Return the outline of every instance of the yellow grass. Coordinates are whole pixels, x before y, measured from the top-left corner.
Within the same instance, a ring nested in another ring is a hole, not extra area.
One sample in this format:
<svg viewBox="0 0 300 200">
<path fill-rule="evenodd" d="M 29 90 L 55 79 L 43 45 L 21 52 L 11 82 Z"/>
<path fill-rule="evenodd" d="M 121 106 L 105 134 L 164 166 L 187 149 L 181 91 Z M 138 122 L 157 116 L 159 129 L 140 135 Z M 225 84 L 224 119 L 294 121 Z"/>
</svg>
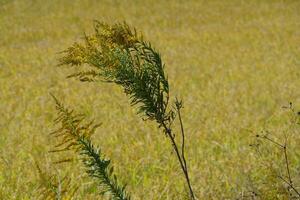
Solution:
<svg viewBox="0 0 300 200">
<path fill-rule="evenodd" d="M 65 78 L 71 69 L 55 67 L 60 52 L 82 37 L 85 32 L 92 32 L 92 20 L 96 19 L 111 23 L 124 20 L 144 33 L 145 37 L 161 52 L 171 87 L 171 95 L 183 98 L 185 107 L 183 113 L 187 137 L 187 154 L 191 179 L 196 195 L 201 199 L 236 199 L 241 193 L 256 189 L 260 191 L 269 191 L 268 198 L 281 198 L 263 182 L 271 181 L 261 166 L 255 152 L 249 146 L 253 141 L 254 134 L 267 127 L 279 138 L 290 129 L 286 124 L 286 116 L 281 107 L 291 101 L 296 106 L 300 104 L 300 2 L 291 0 L 281 1 L 262 0 L 252 1 L 137 1 L 100 1 L 88 0 L 64 1 L 60 0 L 42 1 L 0 0 L 0 182 L 0 199 L 35 199 L 38 185 L 38 172 L 35 166 L 35 161 L 45 170 L 56 172 L 62 176 L 68 174 L 74 183 L 81 183 L 76 199 L 95 199 L 97 190 L 91 180 L 84 177 L 83 167 L 79 161 L 59 166 L 51 164 L 57 156 L 47 153 L 54 143 L 48 133 L 53 130 L 52 122 L 55 117 L 55 106 L 48 92 L 53 93 L 66 104 L 103 124 L 92 139 L 112 161 L 121 180 L 129 185 L 127 189 L 135 199 L 181 199 L 185 196 L 183 176 L 169 142 L 154 124 L 145 122 L 140 119 L 119 87 L 103 83 L 81 83 L 75 80 Z M 291 148 L 299 146 L 295 151 L 299 152 L 300 137 L 298 133 L 292 137 Z M 300 167 L 300 157 L 294 155 L 291 166 L 295 169 Z M 293 170 L 294 176 L 299 178 L 299 170 Z M 269 154 L 267 159 L 272 160 L 275 155 Z"/>
</svg>

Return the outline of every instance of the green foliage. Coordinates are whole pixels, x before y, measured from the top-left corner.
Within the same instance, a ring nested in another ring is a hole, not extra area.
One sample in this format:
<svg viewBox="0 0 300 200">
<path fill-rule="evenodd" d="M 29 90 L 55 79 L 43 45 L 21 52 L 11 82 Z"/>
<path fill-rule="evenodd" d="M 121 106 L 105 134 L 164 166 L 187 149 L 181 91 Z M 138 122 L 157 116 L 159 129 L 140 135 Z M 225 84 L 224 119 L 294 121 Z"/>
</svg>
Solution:
<svg viewBox="0 0 300 200">
<path fill-rule="evenodd" d="M 131 31 L 129 27 L 126 23 L 109 26 L 109 25 L 96 21 L 95 24 L 95 35 L 85 37 L 85 44 L 80 44 L 76 43 L 71 47 L 64 51 L 65 55 L 60 60 L 60 65 L 69 65 L 74 66 L 81 65 L 85 63 L 92 66 L 92 70 L 78 72 L 67 77 L 77 77 L 82 81 L 93 81 L 98 78 L 109 82 L 113 82 L 123 87 L 126 94 L 130 96 L 132 105 L 139 105 L 139 112 L 145 115 L 148 119 L 155 120 L 160 123 L 169 119 L 171 117 L 166 113 L 169 97 L 169 86 L 168 81 L 164 72 L 164 66 L 158 52 L 153 49 L 150 44 L 142 40 L 142 36 L 138 36 L 137 31 Z"/>
<path fill-rule="evenodd" d="M 60 152 L 72 150 L 79 153 L 86 168 L 86 171 L 90 177 L 94 178 L 94 180 L 98 182 L 101 189 L 101 194 L 109 193 L 112 199 L 121 200 L 129 200 L 130 196 L 125 192 L 125 186 L 121 186 L 113 172 L 113 168 L 110 164 L 110 160 L 103 158 L 101 150 L 93 145 L 90 138 L 95 131 L 99 124 L 94 124 L 92 121 L 84 124 L 84 116 L 80 114 L 76 114 L 71 110 L 66 108 L 53 96 L 56 103 L 56 108 L 58 112 L 58 116 L 55 121 L 55 123 L 60 123 L 60 128 L 50 134 L 59 140 L 58 144 L 55 147 L 51 152 Z M 62 159 L 62 161 L 58 161 L 58 163 L 67 161 Z"/>
</svg>

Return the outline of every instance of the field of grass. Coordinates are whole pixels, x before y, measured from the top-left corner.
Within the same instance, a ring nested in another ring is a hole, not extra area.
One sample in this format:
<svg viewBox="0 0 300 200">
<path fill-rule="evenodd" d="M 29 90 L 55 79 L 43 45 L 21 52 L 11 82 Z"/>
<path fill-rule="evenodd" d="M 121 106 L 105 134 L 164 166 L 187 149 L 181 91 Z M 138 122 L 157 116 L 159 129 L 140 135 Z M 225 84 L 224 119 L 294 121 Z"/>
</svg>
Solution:
<svg viewBox="0 0 300 200">
<path fill-rule="evenodd" d="M 83 167 L 80 161 L 59 165 L 53 165 L 53 161 L 57 160 L 57 156 L 48 152 L 54 143 L 49 135 L 53 128 L 53 121 L 55 117 L 55 105 L 49 93 L 53 93 L 67 105 L 103 124 L 92 138 L 94 143 L 100 146 L 105 154 L 112 159 L 117 174 L 135 199 L 181 199 L 185 194 L 183 177 L 169 142 L 155 124 L 140 119 L 119 86 L 98 82 L 85 83 L 65 78 L 71 70 L 66 67 L 57 67 L 59 52 L 65 49 L 84 35 L 92 31 L 94 19 L 112 23 L 124 20 L 144 33 L 144 37 L 162 54 L 171 87 L 171 97 L 179 96 L 184 100 L 183 119 L 185 124 L 187 141 L 186 150 L 192 182 L 196 194 L 199 199 L 235 199 L 248 192 L 255 191 L 261 196 L 257 199 L 284 199 L 278 190 L 283 183 L 270 175 L 255 151 L 249 146 L 255 139 L 254 135 L 262 130 L 270 130 L 275 138 L 282 140 L 284 134 L 290 134 L 291 163 L 292 173 L 299 186 L 300 172 L 300 139 L 299 132 L 288 123 L 288 114 L 281 108 L 292 101 L 296 108 L 300 106 L 300 1 L 295 0 L 213 1 L 139 1 L 53 0 L 49 1 L 35 0 L 0 0 L 0 180 L 0 199 L 36 199 L 39 179 L 36 161 L 43 170 L 63 176 L 67 174 L 74 184 L 81 183 L 75 199 L 96 199 L 96 188 L 94 183 L 85 176 Z M 282 159 L 276 149 L 265 156 L 264 160 L 278 160 L 279 166 Z"/>
</svg>

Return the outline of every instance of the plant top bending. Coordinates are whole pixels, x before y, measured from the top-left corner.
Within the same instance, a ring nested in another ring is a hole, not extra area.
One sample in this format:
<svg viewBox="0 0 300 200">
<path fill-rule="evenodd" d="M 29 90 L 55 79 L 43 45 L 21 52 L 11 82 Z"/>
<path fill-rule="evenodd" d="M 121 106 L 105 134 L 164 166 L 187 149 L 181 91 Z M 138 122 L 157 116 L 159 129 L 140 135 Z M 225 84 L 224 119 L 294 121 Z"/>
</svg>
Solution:
<svg viewBox="0 0 300 200">
<path fill-rule="evenodd" d="M 169 98 L 169 87 L 167 79 L 164 73 L 163 66 L 160 56 L 150 45 L 142 40 L 142 36 L 138 36 L 137 31 L 131 31 L 127 24 L 116 24 L 112 26 L 95 21 L 95 34 L 91 36 L 85 36 L 85 45 L 76 43 L 65 51 L 65 56 L 60 59 L 60 64 L 81 65 L 85 63 L 93 67 L 92 69 L 73 74 L 68 77 L 77 77 L 82 81 L 92 81 L 99 79 L 109 82 L 113 82 L 119 85 L 123 86 L 125 93 L 130 96 L 132 105 L 139 104 L 139 113 L 143 113 L 151 120 L 155 119 L 160 123 L 167 120 L 166 110 Z"/>
<path fill-rule="evenodd" d="M 164 65 L 158 52 L 153 48 L 149 42 L 144 41 L 142 35 L 137 33 L 136 29 L 132 29 L 125 23 L 118 23 L 113 25 L 109 25 L 95 20 L 95 34 L 85 36 L 84 44 L 76 43 L 63 52 L 64 56 L 60 60 L 60 65 L 81 66 L 82 71 L 70 75 L 67 77 L 75 77 L 82 81 L 95 81 L 99 80 L 114 83 L 123 87 L 125 94 L 129 96 L 132 105 L 138 105 L 138 113 L 146 120 L 156 121 L 158 127 L 163 129 L 165 134 L 169 139 L 172 145 L 185 177 L 188 186 L 191 200 L 195 198 L 191 185 L 184 150 L 185 146 L 184 144 L 185 140 L 182 119 L 180 113 L 182 106 L 182 102 L 176 99 L 173 106 L 169 106 L 169 85 L 168 80 L 164 72 Z M 175 139 L 175 135 L 172 130 L 172 123 L 178 114 L 181 130 L 182 143 L 180 148 Z"/>
</svg>

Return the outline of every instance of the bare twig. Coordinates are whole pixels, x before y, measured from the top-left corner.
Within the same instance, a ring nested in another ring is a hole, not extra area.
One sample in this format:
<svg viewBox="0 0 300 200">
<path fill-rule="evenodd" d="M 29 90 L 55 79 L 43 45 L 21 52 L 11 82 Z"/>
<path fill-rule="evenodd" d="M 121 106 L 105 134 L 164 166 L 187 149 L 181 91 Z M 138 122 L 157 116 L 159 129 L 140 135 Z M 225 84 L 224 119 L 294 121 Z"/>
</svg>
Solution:
<svg viewBox="0 0 300 200">
<path fill-rule="evenodd" d="M 291 187 L 289 188 L 292 188 L 296 194 L 300 197 L 300 192 L 295 188 L 293 184 L 292 184 L 281 176 L 278 176 L 278 178 L 279 178 L 283 181 Z"/>
<path fill-rule="evenodd" d="M 258 135 L 256 136 L 267 140 L 279 147 L 282 148 L 284 148 L 284 145 L 281 144 L 272 139 L 266 135 L 261 135 L 263 136 Z M 269 132 L 266 133 L 269 134 Z"/>
<path fill-rule="evenodd" d="M 285 160 L 286 168 L 288 176 L 288 179 L 291 184 L 293 184 L 292 177 L 291 179 L 290 171 L 289 162 L 287 154 L 287 145 L 285 142 L 284 148 L 283 148 Z"/>
<path fill-rule="evenodd" d="M 300 192 L 296 189 L 294 185 L 291 177 L 289 161 L 287 151 L 287 138 L 285 139 L 285 143 L 283 144 L 281 144 L 272 139 L 266 135 L 261 135 L 263 136 L 257 135 L 255 135 L 259 138 L 265 139 L 266 140 L 277 146 L 281 149 L 282 149 L 284 155 L 286 170 L 287 175 L 288 179 L 288 180 L 285 179 L 281 176 L 277 176 L 291 187 L 296 194 L 300 197 Z M 268 132 L 267 133 L 268 135 Z"/>
</svg>

